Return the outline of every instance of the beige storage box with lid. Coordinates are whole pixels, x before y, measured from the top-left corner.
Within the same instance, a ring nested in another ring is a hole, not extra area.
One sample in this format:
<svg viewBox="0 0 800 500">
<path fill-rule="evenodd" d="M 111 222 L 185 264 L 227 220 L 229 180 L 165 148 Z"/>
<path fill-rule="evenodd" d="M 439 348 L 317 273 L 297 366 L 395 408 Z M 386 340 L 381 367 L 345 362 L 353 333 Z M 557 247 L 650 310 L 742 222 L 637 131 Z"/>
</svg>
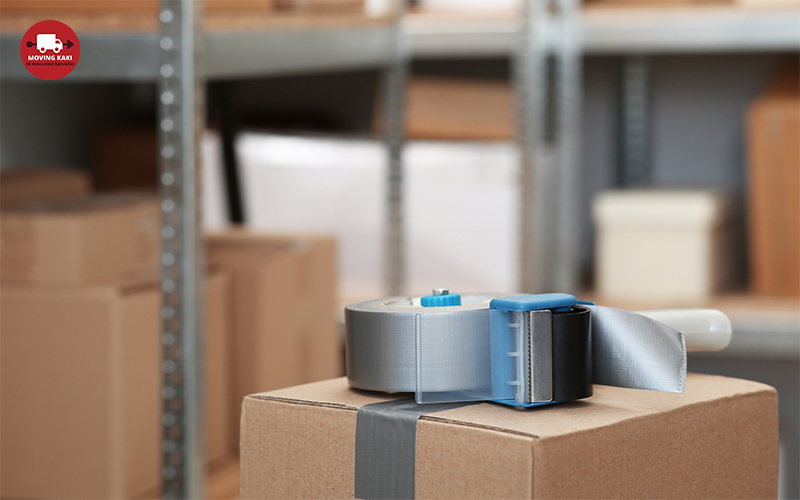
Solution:
<svg viewBox="0 0 800 500">
<path fill-rule="evenodd" d="M 593 213 L 597 231 L 596 254 L 596 287 L 601 296 L 627 299 L 684 301 L 702 299 L 732 286 L 737 280 L 738 248 L 736 237 L 735 200 L 731 195 L 719 192 L 692 190 L 629 190 L 603 193 L 594 200 Z"/>
</svg>

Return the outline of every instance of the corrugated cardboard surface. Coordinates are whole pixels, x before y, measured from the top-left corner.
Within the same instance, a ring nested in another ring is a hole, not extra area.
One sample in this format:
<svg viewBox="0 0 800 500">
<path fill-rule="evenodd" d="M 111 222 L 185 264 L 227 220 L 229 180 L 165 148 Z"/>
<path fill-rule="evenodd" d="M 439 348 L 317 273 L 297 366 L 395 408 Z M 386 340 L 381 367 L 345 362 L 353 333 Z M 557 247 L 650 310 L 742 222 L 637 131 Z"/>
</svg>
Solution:
<svg viewBox="0 0 800 500">
<path fill-rule="evenodd" d="M 325 236 L 271 236 L 232 231 L 208 236 L 208 260 L 231 274 L 232 279 L 234 374 L 234 399 L 232 407 L 234 434 L 238 436 L 239 410 L 242 398 L 248 394 L 329 378 L 341 375 L 343 369 L 341 338 L 337 331 L 334 318 L 336 275 L 336 248 L 334 238 Z"/>
<path fill-rule="evenodd" d="M 205 404 L 207 461 L 212 465 L 230 456 L 235 450 L 232 428 L 234 416 L 230 409 L 233 400 L 232 383 L 232 358 L 230 329 L 231 321 L 231 284 L 229 274 L 221 272 L 215 272 L 206 278 L 207 301 L 206 306 L 205 325 L 206 329 Z"/>
<path fill-rule="evenodd" d="M 160 294 L 155 282 L 145 286 L 123 287 L 104 286 L 88 287 L 79 291 L 67 286 L 52 287 L 3 285 L 1 297 L 3 328 L 0 351 L 1 384 L 3 397 L 0 460 L 2 497 L 41 498 L 93 498 L 126 497 L 159 485 L 159 430 L 158 426 L 160 371 Z"/>
<path fill-rule="evenodd" d="M 158 142 L 155 128 L 152 123 L 147 126 L 136 126 L 105 128 L 99 131 L 93 142 L 93 168 L 95 187 L 98 191 L 111 191 L 123 189 L 143 189 L 156 191 L 158 187 Z M 139 1 L 141 5 L 147 4 Z"/>
<path fill-rule="evenodd" d="M 156 197 L 127 193 L 112 195 L 97 195 L 71 200 L 56 200 L 17 205 L 0 213 L 0 242 L 3 250 L 0 254 L 0 278 L 5 282 L 34 283 L 85 283 L 117 277 L 136 270 L 159 266 L 160 238 L 160 211 Z"/>
<path fill-rule="evenodd" d="M 488 403 L 422 416 L 418 424 L 416 452 L 416 498 L 774 498 L 777 494 L 778 448 L 777 394 L 773 388 L 759 383 L 716 376 L 689 374 L 685 395 L 597 386 L 593 398 L 523 411 Z M 361 405 L 391 399 L 397 396 L 351 390 L 343 378 L 246 397 L 243 405 L 241 445 L 241 498 L 353 498 L 356 412 Z"/>
<path fill-rule="evenodd" d="M 0 294 L 3 333 L 0 337 L 0 391 L 3 403 L 0 407 L 0 496 L 4 498 L 129 498 L 160 488 L 161 438 L 161 294 L 157 282 L 150 280 L 120 285 L 27 285 L 3 284 Z M 234 451 L 231 423 L 228 337 L 228 276 L 217 272 L 208 278 L 206 392 L 207 450 L 210 462 L 222 459 Z"/>
<path fill-rule="evenodd" d="M 754 292 L 765 295 L 779 295 L 800 296 L 800 75 L 800 69 L 795 62 L 782 68 L 767 90 L 750 107 L 747 118 L 748 178 L 748 220 L 751 288 Z"/>
<path fill-rule="evenodd" d="M 37 168 L 5 172 L 0 175 L 0 203 L 5 207 L 29 201 L 80 197 L 88 195 L 91 190 L 91 178 L 87 172 L 71 169 Z"/>
<path fill-rule="evenodd" d="M 328 13 L 355 11 L 363 11 L 365 6 L 365 0 L 274 0 L 274 6 L 277 10 L 284 11 L 291 11 L 317 13 L 323 14 Z"/>
</svg>

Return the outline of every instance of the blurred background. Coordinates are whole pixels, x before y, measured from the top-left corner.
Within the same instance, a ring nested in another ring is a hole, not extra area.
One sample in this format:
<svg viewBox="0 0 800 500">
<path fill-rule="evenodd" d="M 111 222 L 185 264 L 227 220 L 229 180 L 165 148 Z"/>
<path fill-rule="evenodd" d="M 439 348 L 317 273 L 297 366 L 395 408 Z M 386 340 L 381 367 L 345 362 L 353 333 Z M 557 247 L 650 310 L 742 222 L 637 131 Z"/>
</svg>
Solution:
<svg viewBox="0 0 800 500">
<path fill-rule="evenodd" d="M 604 305 L 633 310 L 669 307 L 714 307 L 727 313 L 735 326 L 732 344 L 722 353 L 691 353 L 688 370 L 759 380 L 778 389 L 780 409 L 780 498 L 800 498 L 800 3 L 796 0 L 415 0 L 209 0 L 194 2 L 196 48 L 182 41 L 170 5 L 151 0 L 0 0 L 0 384 L 1 409 L 0 494 L 2 498 L 153 498 L 170 489 L 190 450 L 175 420 L 183 418 L 193 362 L 182 332 L 205 330 L 203 406 L 209 498 L 237 498 L 239 403 L 248 394 L 344 375 L 343 306 L 349 302 L 447 287 L 453 292 L 568 292 Z M 45 18 L 69 24 L 80 40 L 80 61 L 72 73 L 59 81 L 38 81 L 20 62 L 18 52 L 25 30 Z M 183 71 L 179 61 L 196 59 L 197 72 Z M 188 151 L 183 136 L 197 143 L 197 162 Z M 179 114 L 170 91 L 195 117 Z"/>
</svg>

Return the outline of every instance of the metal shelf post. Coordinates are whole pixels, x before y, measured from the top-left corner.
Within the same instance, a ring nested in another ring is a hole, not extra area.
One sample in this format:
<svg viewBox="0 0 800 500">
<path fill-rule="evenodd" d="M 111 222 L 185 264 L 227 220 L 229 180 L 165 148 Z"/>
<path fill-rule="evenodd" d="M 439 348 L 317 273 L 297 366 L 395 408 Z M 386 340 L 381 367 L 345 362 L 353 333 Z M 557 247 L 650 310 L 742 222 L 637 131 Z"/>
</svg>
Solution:
<svg viewBox="0 0 800 500">
<path fill-rule="evenodd" d="M 579 4 L 574 0 L 557 0 L 554 6 L 549 0 L 528 0 L 525 5 L 519 51 L 515 64 L 515 76 L 520 113 L 519 140 L 522 160 L 521 177 L 521 240 L 520 263 L 522 291 L 533 293 L 551 291 L 576 292 L 579 286 L 580 266 L 578 249 L 580 237 L 578 219 L 580 184 L 580 138 L 582 78 L 582 56 L 579 23 Z M 553 64 L 549 64 L 551 53 Z"/>
<path fill-rule="evenodd" d="M 394 45 L 390 63 L 385 72 L 385 141 L 387 150 L 388 162 L 386 192 L 387 197 L 386 216 L 386 233 L 384 254 L 385 278 L 386 288 L 389 295 L 401 295 L 405 288 L 405 230 L 403 216 L 403 173 L 402 154 L 405 141 L 404 124 L 405 91 L 409 62 L 409 41 L 404 28 L 404 11 L 401 5 L 397 10 L 393 30 Z"/>
<path fill-rule="evenodd" d="M 190 0 L 161 0 L 159 17 L 161 26 L 159 42 L 158 117 L 162 222 L 163 360 L 162 364 L 163 378 L 163 460 L 164 498 L 203 498 L 205 494 L 205 443 L 203 409 L 204 312 L 203 259 L 199 237 L 199 142 L 205 121 L 204 105 L 205 97 L 199 62 L 200 54 L 202 2 Z"/>
<path fill-rule="evenodd" d="M 533 293 L 546 290 L 550 284 L 546 269 L 550 266 L 553 216 L 550 186 L 553 178 L 552 164 L 547 143 L 547 105 L 548 89 L 547 66 L 547 16 L 548 0 L 530 0 L 525 3 L 520 51 L 515 62 L 515 82 L 519 107 L 519 136 L 522 165 L 520 173 L 521 197 L 521 251 L 520 255 L 521 291 Z"/>
<path fill-rule="evenodd" d="M 556 250 L 553 268 L 553 289 L 570 293 L 579 292 L 581 267 L 579 250 L 580 244 L 580 208 L 581 178 L 580 169 L 581 157 L 582 57 L 580 23 L 581 3 L 577 0 L 557 0 L 558 23 L 560 27 L 560 34 L 555 51 L 555 65 L 557 90 L 555 98 L 555 138 L 557 142 L 556 207 L 555 243 Z"/>
<path fill-rule="evenodd" d="M 649 77 L 649 58 L 644 55 L 631 55 L 624 58 L 623 64 L 622 87 L 622 145 L 619 181 L 622 187 L 640 187 L 649 185 L 652 179 L 650 156 L 650 106 Z"/>
</svg>

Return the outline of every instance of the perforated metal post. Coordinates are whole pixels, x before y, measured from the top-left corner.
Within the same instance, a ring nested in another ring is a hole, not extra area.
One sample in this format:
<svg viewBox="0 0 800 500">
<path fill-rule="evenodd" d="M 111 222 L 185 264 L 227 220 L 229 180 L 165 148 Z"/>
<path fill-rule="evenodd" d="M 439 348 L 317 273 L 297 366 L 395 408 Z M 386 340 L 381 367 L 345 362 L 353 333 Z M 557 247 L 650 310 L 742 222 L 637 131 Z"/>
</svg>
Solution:
<svg viewBox="0 0 800 500">
<path fill-rule="evenodd" d="M 576 0 L 528 0 L 525 4 L 519 54 L 515 62 L 515 76 L 519 109 L 519 137 L 522 156 L 521 181 L 521 228 L 520 267 L 522 292 L 537 293 L 552 291 L 576 293 L 579 284 L 580 269 L 579 252 L 580 169 L 581 43 L 578 27 L 579 6 Z M 553 65 L 548 64 L 552 53 Z"/>
<path fill-rule="evenodd" d="M 620 172 L 620 184 L 624 187 L 638 187 L 648 185 L 652 179 L 650 156 L 650 115 L 649 68 L 647 55 L 631 55 L 624 58 L 623 62 L 622 95 L 622 144 Z"/>
<path fill-rule="evenodd" d="M 390 65 L 385 72 L 385 111 L 386 121 L 385 140 L 388 158 L 387 182 L 386 233 L 384 255 L 385 285 L 389 295 L 398 295 L 404 293 L 405 283 L 405 230 L 403 218 L 403 176 L 402 153 L 405 140 L 404 127 L 405 88 L 407 79 L 409 59 L 408 38 L 404 29 L 404 10 L 401 4 L 395 13 L 394 32 L 394 50 Z"/>
<path fill-rule="evenodd" d="M 519 54 L 515 61 L 515 81 L 517 94 L 519 127 L 518 132 L 522 163 L 520 174 L 521 194 L 520 232 L 521 240 L 520 257 L 521 291 L 532 293 L 542 292 L 548 289 L 550 281 L 548 269 L 551 265 L 554 213 L 552 205 L 553 162 L 547 142 L 547 105 L 548 89 L 547 66 L 547 22 L 548 0 L 527 0 L 525 4 Z"/>
<path fill-rule="evenodd" d="M 199 239 L 199 139 L 205 123 L 203 84 L 198 66 L 202 2 L 190 0 L 161 0 L 159 18 L 161 23 L 158 103 L 161 204 L 163 218 L 162 233 L 163 349 L 163 460 L 164 498 L 203 498 L 205 494 L 205 453 L 203 408 L 204 312 L 203 259 Z"/>
<path fill-rule="evenodd" d="M 581 267 L 580 256 L 580 212 L 581 178 L 580 167 L 581 157 L 582 53 L 579 27 L 580 5 L 579 0 L 556 0 L 559 34 L 554 50 L 556 79 L 555 114 L 555 134 L 557 157 L 556 182 L 556 212 L 555 237 L 556 255 L 553 265 L 553 289 L 568 293 L 579 292 Z"/>
</svg>

